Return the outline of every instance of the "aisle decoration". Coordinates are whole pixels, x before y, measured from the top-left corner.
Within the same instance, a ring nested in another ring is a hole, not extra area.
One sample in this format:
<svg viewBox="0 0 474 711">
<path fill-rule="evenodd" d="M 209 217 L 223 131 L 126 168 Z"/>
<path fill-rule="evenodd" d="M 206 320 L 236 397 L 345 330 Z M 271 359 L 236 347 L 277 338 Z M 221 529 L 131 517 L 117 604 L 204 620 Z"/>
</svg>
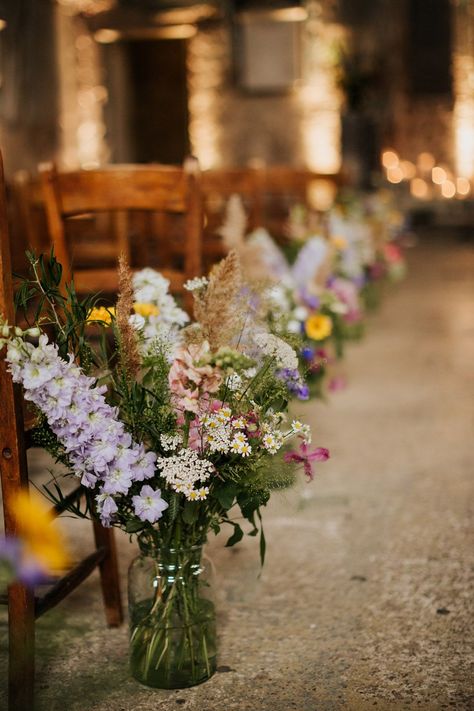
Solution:
<svg viewBox="0 0 474 711">
<path fill-rule="evenodd" d="M 138 539 L 141 553 L 131 566 L 129 583 L 131 673 L 144 684 L 165 688 L 187 687 L 208 679 L 216 669 L 216 632 L 214 607 L 202 578 L 202 548 L 210 530 L 217 534 L 223 525 L 232 528 L 227 546 L 237 544 L 244 536 L 243 519 L 250 526 L 249 535 L 259 535 L 262 564 L 266 551 L 261 512 L 273 491 L 292 485 L 299 467 L 311 481 L 315 464 L 330 457 L 326 448 L 313 446 L 309 426 L 287 415 L 290 394 L 282 373 L 297 373 L 299 359 L 288 341 L 269 330 L 261 311 L 262 298 L 243 282 L 238 258 L 233 251 L 207 278 L 196 278 L 186 284 L 195 300 L 195 320 L 182 329 L 175 329 L 187 319 L 165 298 L 168 286 L 149 271 L 134 277 L 122 259 L 119 270 L 120 295 L 115 307 L 102 312 L 95 296 L 79 301 L 71 283 L 62 293 L 60 265 L 53 258 L 48 264 L 31 256 L 32 278 L 19 289 L 18 300 L 26 315 L 34 310 L 38 338 L 32 342 L 33 333 L 2 323 L 0 345 L 6 348 L 6 359 L 14 381 L 22 385 L 25 399 L 32 404 L 39 419 L 33 434 L 35 443 L 46 448 L 67 470 L 66 477 L 78 477 L 87 492 L 85 509 L 76 504 L 68 509 L 77 516 L 88 516 L 96 510 L 104 526 L 116 526 Z M 165 339 L 156 309 L 169 305 L 168 325 L 177 338 Z M 65 501 L 60 477 L 45 487 L 53 501 Z"/>
<path fill-rule="evenodd" d="M 399 280 L 405 275 L 405 265 L 402 251 L 398 241 L 403 228 L 401 216 L 384 193 L 376 193 L 369 196 L 342 193 L 339 202 L 323 218 L 299 204 L 292 208 L 286 230 L 287 240 L 278 245 L 263 227 L 247 235 L 245 211 L 238 196 L 230 197 L 220 234 L 227 249 L 235 249 L 241 257 L 246 275 L 256 282 L 266 281 L 272 284 L 267 291 L 269 324 L 282 336 L 296 338 L 301 370 L 310 388 L 305 390 L 294 388 L 295 397 L 322 396 L 324 380 L 329 379 L 329 389 L 336 390 L 343 387 L 344 378 L 333 371 L 335 362 L 343 356 L 345 342 L 363 337 L 365 326 L 365 311 L 375 307 L 380 297 L 380 285 L 384 279 Z"/>
</svg>

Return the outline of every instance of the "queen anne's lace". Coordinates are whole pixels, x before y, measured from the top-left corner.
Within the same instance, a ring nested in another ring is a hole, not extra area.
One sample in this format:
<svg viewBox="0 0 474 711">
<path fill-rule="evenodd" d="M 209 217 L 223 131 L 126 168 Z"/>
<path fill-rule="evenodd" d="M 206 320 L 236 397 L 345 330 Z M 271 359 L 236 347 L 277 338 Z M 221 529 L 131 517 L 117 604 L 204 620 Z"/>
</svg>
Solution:
<svg viewBox="0 0 474 711">
<path fill-rule="evenodd" d="M 168 457 L 161 457 L 157 459 L 157 466 L 160 470 L 162 476 L 173 490 L 179 493 L 183 493 L 188 500 L 195 500 L 198 498 L 204 498 L 208 495 L 203 493 L 205 488 L 201 485 L 215 472 L 214 464 L 206 459 L 201 459 L 196 451 L 188 448 L 181 450 L 178 454 Z"/>
<path fill-rule="evenodd" d="M 298 358 L 293 348 L 280 338 L 270 333 L 260 332 L 253 335 L 254 342 L 264 355 L 274 357 L 279 367 L 291 370 L 298 370 Z"/>
</svg>

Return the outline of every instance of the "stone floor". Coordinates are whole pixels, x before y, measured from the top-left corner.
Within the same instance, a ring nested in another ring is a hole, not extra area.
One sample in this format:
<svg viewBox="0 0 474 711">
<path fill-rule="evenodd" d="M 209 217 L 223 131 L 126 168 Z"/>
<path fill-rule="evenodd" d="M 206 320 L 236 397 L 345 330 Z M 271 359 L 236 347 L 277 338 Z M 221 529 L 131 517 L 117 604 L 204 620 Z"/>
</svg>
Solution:
<svg viewBox="0 0 474 711">
<path fill-rule="evenodd" d="M 345 364 L 350 386 L 323 403 L 298 408 L 314 424 L 316 443 L 329 447 L 333 458 L 321 467 L 316 481 L 275 498 L 265 513 L 269 557 L 260 578 L 255 539 L 249 539 L 238 549 L 224 549 L 219 539 L 210 545 L 219 583 L 220 670 L 207 684 L 188 690 L 172 692 L 150 690 L 129 679 L 127 667 L 127 629 L 107 630 L 104 625 L 97 578 L 93 576 L 79 591 L 39 622 L 37 645 L 37 711 L 168 711 L 181 707 L 190 711 L 331 711 L 336 709 L 425 710 L 474 708 L 472 578 L 474 559 L 472 516 L 473 503 L 472 454 L 474 374 L 474 251 L 471 246 L 439 241 L 423 242 L 410 253 L 410 273 L 406 283 L 390 290 L 379 313 L 370 319 L 367 340 L 351 347 Z M 90 532 L 82 522 L 68 520 L 68 534 L 80 551 Z M 125 536 L 118 535 L 123 575 L 134 550 Z M 6 617 L 1 613 L 0 661 L 6 667 Z"/>
</svg>

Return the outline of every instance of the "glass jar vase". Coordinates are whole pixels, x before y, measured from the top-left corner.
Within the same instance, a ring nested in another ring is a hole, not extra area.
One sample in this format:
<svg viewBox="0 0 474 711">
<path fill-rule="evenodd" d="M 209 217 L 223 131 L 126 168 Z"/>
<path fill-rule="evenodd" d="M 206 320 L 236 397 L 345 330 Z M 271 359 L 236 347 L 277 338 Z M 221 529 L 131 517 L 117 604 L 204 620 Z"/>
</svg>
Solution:
<svg viewBox="0 0 474 711">
<path fill-rule="evenodd" d="M 215 608 L 211 597 L 212 589 L 209 583 L 209 568 L 203 563 L 202 546 L 166 548 L 148 537 L 139 538 L 140 554 L 131 564 L 129 571 L 130 666 L 132 675 L 140 682 L 151 687 L 168 689 L 189 687 L 206 681 L 215 672 L 217 652 Z"/>
</svg>

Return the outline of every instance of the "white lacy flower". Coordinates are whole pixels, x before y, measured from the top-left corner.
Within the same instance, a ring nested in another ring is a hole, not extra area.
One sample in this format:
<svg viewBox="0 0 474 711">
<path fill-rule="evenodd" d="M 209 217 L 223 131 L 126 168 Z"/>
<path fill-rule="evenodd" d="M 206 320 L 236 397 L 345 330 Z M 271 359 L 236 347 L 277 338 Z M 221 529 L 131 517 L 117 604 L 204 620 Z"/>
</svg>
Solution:
<svg viewBox="0 0 474 711">
<path fill-rule="evenodd" d="M 298 358 L 296 353 L 291 346 L 282 339 L 270 333 L 262 332 L 254 334 L 253 339 L 255 343 L 260 349 L 264 355 L 274 357 L 280 367 L 291 370 L 298 370 Z"/>
<path fill-rule="evenodd" d="M 207 287 L 209 283 L 208 279 L 205 277 L 196 277 L 189 280 L 184 284 L 184 289 L 191 292 L 196 291 L 203 289 Z"/>
<path fill-rule="evenodd" d="M 198 498 L 194 495 L 196 482 L 201 484 L 207 480 L 215 470 L 214 465 L 208 460 L 204 459 L 200 459 L 198 453 L 194 450 L 188 448 L 182 450 L 177 454 L 167 457 L 162 457 L 158 458 L 156 464 L 161 473 L 161 475 L 172 489 L 179 493 L 183 493 L 189 501 Z"/>
<path fill-rule="evenodd" d="M 172 435 L 168 434 L 162 434 L 160 437 L 160 442 L 164 451 L 173 451 L 180 447 L 182 443 L 182 436 L 179 434 Z"/>
</svg>

